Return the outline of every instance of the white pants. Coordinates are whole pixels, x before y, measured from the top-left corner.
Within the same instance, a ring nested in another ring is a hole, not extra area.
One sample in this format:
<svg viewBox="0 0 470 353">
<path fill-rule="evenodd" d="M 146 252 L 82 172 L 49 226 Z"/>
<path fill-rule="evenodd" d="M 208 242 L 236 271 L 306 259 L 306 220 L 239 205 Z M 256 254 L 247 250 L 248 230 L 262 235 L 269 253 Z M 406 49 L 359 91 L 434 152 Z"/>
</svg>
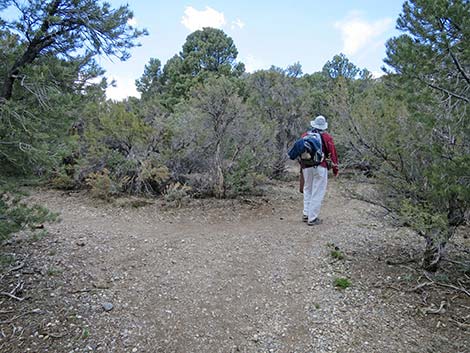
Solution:
<svg viewBox="0 0 470 353">
<path fill-rule="evenodd" d="M 303 169 L 304 183 L 303 193 L 304 199 L 304 207 L 303 214 L 308 216 L 308 221 L 312 221 L 317 218 L 320 212 L 321 205 L 327 188 L 328 172 L 327 168 L 318 166 Z"/>
</svg>

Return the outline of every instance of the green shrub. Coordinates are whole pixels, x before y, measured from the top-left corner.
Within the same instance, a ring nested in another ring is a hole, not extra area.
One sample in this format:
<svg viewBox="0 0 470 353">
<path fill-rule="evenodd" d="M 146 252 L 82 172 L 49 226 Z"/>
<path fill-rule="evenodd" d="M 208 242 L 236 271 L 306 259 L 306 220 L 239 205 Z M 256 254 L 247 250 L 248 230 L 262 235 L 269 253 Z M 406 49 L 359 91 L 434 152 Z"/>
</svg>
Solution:
<svg viewBox="0 0 470 353">
<path fill-rule="evenodd" d="M 67 190 L 73 189 L 75 186 L 75 182 L 73 176 L 73 172 L 71 173 L 66 170 L 64 166 L 63 168 L 61 168 L 52 175 L 49 181 L 50 186 L 54 188 L 60 189 Z"/>
<path fill-rule="evenodd" d="M 351 286 L 352 285 L 350 281 L 346 278 L 337 278 L 334 280 L 334 284 L 336 288 L 337 287 L 341 289 L 345 289 Z"/>
<path fill-rule="evenodd" d="M 48 222 L 56 221 L 59 216 L 55 213 L 51 212 L 45 208 L 39 205 L 35 205 L 29 206 L 22 200 L 22 196 L 8 191 L 0 191 L 0 241 L 7 239 L 11 234 L 27 228 L 34 230 L 36 226 Z"/>
<path fill-rule="evenodd" d="M 188 186 L 177 182 L 173 184 L 167 186 L 163 194 L 165 201 L 171 206 L 179 207 L 189 200 L 190 196 L 189 192 L 191 191 L 191 188 Z"/>
<path fill-rule="evenodd" d="M 331 257 L 335 259 L 340 260 L 344 259 L 344 255 L 341 251 L 337 250 L 332 250 L 330 253 Z"/>
<path fill-rule="evenodd" d="M 256 187 L 266 178 L 252 169 L 255 164 L 256 164 L 255 157 L 247 153 L 242 156 L 227 174 L 225 181 L 226 193 L 228 197 L 235 197 L 239 195 L 256 193 Z"/>
<path fill-rule="evenodd" d="M 96 198 L 102 199 L 104 200 L 109 201 L 112 196 L 117 194 L 116 185 L 111 179 L 109 175 L 109 171 L 107 169 L 103 169 L 102 171 L 90 174 L 86 179 L 86 183 L 90 188 L 91 195 Z"/>
</svg>

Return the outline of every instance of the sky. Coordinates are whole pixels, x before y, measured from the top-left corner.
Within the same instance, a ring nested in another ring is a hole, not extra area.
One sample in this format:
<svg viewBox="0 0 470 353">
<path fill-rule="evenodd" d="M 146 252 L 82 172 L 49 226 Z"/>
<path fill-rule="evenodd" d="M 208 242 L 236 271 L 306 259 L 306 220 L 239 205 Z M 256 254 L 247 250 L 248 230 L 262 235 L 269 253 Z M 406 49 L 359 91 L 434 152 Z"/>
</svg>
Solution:
<svg viewBox="0 0 470 353">
<path fill-rule="evenodd" d="M 386 40 L 399 34 L 394 26 L 402 8 L 403 0 L 321 0 L 271 1 L 238 0 L 234 1 L 189 0 L 183 1 L 176 0 L 166 1 L 140 0 L 129 1 L 111 0 L 113 6 L 129 4 L 129 8 L 134 12 L 134 17 L 130 24 L 139 28 L 146 28 L 150 34 L 140 39 L 141 46 L 131 50 L 131 58 L 125 62 L 104 57 L 98 59 L 102 67 L 107 71 L 106 76 L 115 80 L 117 86 L 108 88 L 107 93 L 108 98 L 119 100 L 129 96 L 138 96 L 134 81 L 142 75 L 145 66 L 151 58 L 159 58 L 164 66 L 167 60 L 180 52 L 187 36 L 194 31 L 203 27 L 211 27 L 220 28 L 233 39 L 239 53 L 236 60 L 244 63 L 248 72 L 269 68 L 273 65 L 283 68 L 300 61 L 304 73 L 313 73 L 321 70 L 324 64 L 336 54 L 343 53 L 358 67 L 366 68 L 376 76 L 381 76 Z"/>
</svg>

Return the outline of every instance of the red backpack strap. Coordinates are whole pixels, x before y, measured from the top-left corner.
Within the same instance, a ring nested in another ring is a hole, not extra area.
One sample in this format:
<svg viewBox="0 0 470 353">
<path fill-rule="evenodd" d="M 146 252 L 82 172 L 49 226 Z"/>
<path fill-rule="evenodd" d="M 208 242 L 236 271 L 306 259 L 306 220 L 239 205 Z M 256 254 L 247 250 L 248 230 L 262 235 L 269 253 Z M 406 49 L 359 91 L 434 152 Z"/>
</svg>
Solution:
<svg viewBox="0 0 470 353">
<path fill-rule="evenodd" d="M 321 137 L 322 145 L 322 149 L 325 155 L 325 159 L 329 157 L 330 152 L 328 148 L 328 146 L 325 142 L 323 135 L 326 132 L 322 131 L 319 131 L 320 137 Z"/>
</svg>

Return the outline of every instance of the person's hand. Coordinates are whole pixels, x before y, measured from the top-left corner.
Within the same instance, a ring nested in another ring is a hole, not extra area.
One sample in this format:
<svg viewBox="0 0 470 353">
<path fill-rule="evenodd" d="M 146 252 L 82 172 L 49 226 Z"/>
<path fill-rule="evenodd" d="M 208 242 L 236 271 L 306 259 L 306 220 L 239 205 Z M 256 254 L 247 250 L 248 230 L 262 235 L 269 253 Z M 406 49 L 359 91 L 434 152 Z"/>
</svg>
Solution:
<svg viewBox="0 0 470 353">
<path fill-rule="evenodd" d="M 337 178 L 339 174 L 339 170 L 338 169 L 334 169 L 336 170 L 333 170 L 333 174 L 335 178 Z"/>
</svg>

